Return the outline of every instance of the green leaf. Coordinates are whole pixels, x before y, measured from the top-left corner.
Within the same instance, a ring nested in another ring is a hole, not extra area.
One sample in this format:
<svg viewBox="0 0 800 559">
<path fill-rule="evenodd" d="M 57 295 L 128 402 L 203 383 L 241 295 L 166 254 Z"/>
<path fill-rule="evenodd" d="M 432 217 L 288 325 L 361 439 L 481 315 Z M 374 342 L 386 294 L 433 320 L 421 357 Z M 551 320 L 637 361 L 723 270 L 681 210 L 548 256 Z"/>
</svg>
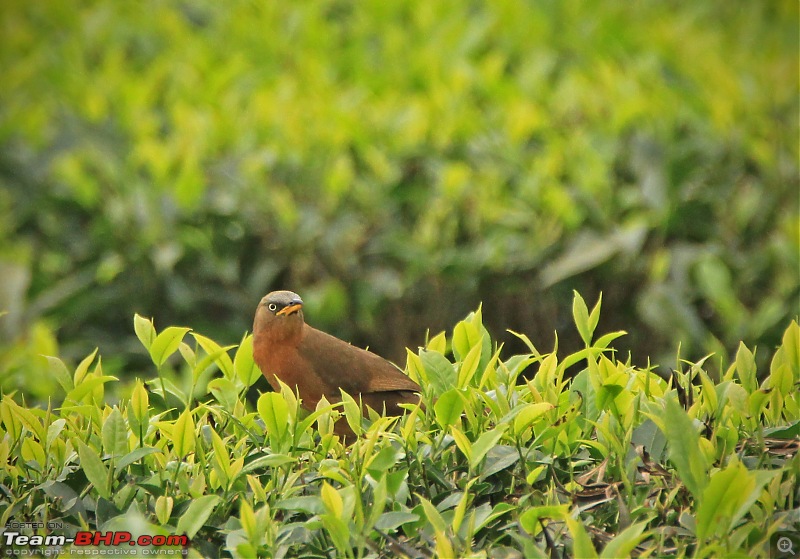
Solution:
<svg viewBox="0 0 800 559">
<path fill-rule="evenodd" d="M 137 419 L 139 423 L 146 423 L 149 419 L 149 397 L 147 391 L 140 379 L 137 378 L 131 396 L 129 411 Z M 140 434 L 134 433 L 138 436 Z"/>
<path fill-rule="evenodd" d="M 105 421 L 102 428 L 102 434 L 103 446 L 105 453 L 114 456 L 124 456 L 129 452 L 128 439 L 129 432 L 125 420 L 116 405 Z"/>
<path fill-rule="evenodd" d="M 365 521 L 365 526 L 374 526 L 385 509 L 387 502 L 387 481 L 385 476 L 381 475 L 377 483 L 373 487 L 373 495 L 372 504 L 369 508 L 369 513 Z"/>
<path fill-rule="evenodd" d="M 74 387 L 73 379 L 64 363 L 59 358 L 50 356 L 45 356 L 49 366 L 49 369 L 65 393 L 69 393 Z"/>
<path fill-rule="evenodd" d="M 192 332 L 191 334 L 207 354 L 207 358 L 202 361 L 196 368 L 201 370 L 197 374 L 206 368 L 211 361 L 215 362 L 226 379 L 234 379 L 234 365 L 227 351 L 237 346 L 233 345 L 225 347 L 220 346 L 217 342 L 205 336 Z"/>
<path fill-rule="evenodd" d="M 172 394 L 181 402 L 185 404 L 188 399 L 188 395 L 170 379 L 161 377 L 162 378 L 156 378 L 146 381 L 145 383 L 149 388 L 151 392 L 162 397 L 166 401 L 166 394 Z M 162 384 L 165 391 L 167 392 L 165 394 L 162 390 Z"/>
<path fill-rule="evenodd" d="M 152 320 L 149 320 L 135 313 L 134 320 L 134 329 L 137 337 L 149 353 L 153 343 L 156 338 L 156 332 Z"/>
<path fill-rule="evenodd" d="M 239 392 L 234 382 L 225 377 L 220 377 L 209 381 L 206 388 L 227 411 L 232 412 L 238 402 Z"/>
<path fill-rule="evenodd" d="M 243 339 L 238 348 L 234 357 L 233 365 L 236 376 L 246 387 L 251 387 L 262 374 L 260 370 L 254 361 L 253 354 L 253 339 L 252 335 L 246 335 Z"/>
<path fill-rule="evenodd" d="M 481 481 L 505 469 L 514 464 L 520 459 L 520 455 L 516 448 L 508 445 L 497 445 L 489 450 L 484 467 L 479 477 Z"/>
<path fill-rule="evenodd" d="M 73 378 L 73 386 L 79 386 L 83 382 L 88 372 L 89 367 L 94 360 L 98 352 L 96 347 L 95 350 L 81 361 L 75 371 Z"/>
<path fill-rule="evenodd" d="M 65 400 L 71 400 L 75 402 L 80 402 L 96 388 L 105 383 L 118 380 L 118 378 L 113 376 L 102 376 L 94 376 L 83 380 L 70 392 L 66 396 Z"/>
<path fill-rule="evenodd" d="M 338 556 L 345 556 L 346 552 L 349 547 L 350 531 L 346 522 L 338 516 L 329 513 L 321 516 L 321 520 L 324 528 L 329 534 L 338 552 Z"/>
<path fill-rule="evenodd" d="M 573 310 L 572 308 L 574 322 L 582 339 L 587 346 L 589 346 L 591 342 L 592 331 L 590 327 L 589 314 L 585 301 L 577 291 L 573 291 L 574 295 L 573 300 Z"/>
<path fill-rule="evenodd" d="M 714 472 L 704 490 L 701 498 L 697 507 L 696 522 L 696 529 L 697 537 L 701 540 L 713 535 L 723 535 L 729 533 L 733 527 L 749 510 L 755 501 L 760 496 L 763 486 L 780 472 L 765 472 L 761 471 L 751 472 L 740 462 L 734 459 L 725 469 Z"/>
<path fill-rule="evenodd" d="M 700 437 L 691 419 L 678 403 L 675 397 L 666 397 L 666 403 L 663 417 L 664 431 L 667 441 L 669 458 L 675 467 L 681 480 L 696 499 L 700 498 L 707 482 L 707 473 L 708 467 L 706 458 L 700 449 Z"/>
<path fill-rule="evenodd" d="M 598 557 L 597 553 L 587 532 L 584 526 L 580 520 L 574 518 L 570 515 L 566 515 L 565 521 L 569 530 L 573 540 L 572 553 L 572 557 L 579 557 L 585 559 L 593 559 Z"/>
<path fill-rule="evenodd" d="M 630 557 L 634 549 L 647 535 L 642 533 L 648 522 L 640 522 L 627 527 L 610 541 L 606 545 L 600 555 L 601 559 L 615 559 L 621 557 Z"/>
<path fill-rule="evenodd" d="M 161 495 L 156 499 L 155 508 L 156 517 L 161 525 L 165 525 L 169 521 L 173 508 L 173 498 Z"/>
<path fill-rule="evenodd" d="M 172 354 L 177 350 L 185 335 L 191 330 L 191 328 L 171 326 L 162 331 L 155 339 L 149 349 L 152 360 L 157 367 L 161 367 Z"/>
<path fill-rule="evenodd" d="M 517 508 L 515 506 L 502 502 L 496 505 L 492 508 L 489 503 L 485 503 L 474 510 L 475 517 L 474 522 L 475 522 L 474 529 L 476 532 L 487 526 L 492 522 L 498 518 Z"/>
<path fill-rule="evenodd" d="M 214 460 L 219 469 L 218 473 L 222 479 L 226 482 L 230 481 L 231 477 L 231 462 L 228 450 L 219 434 L 215 430 L 211 429 L 212 445 L 214 452 Z"/>
<path fill-rule="evenodd" d="M 320 497 L 313 495 L 293 497 L 280 500 L 275 504 L 275 508 L 290 511 L 297 511 L 312 515 L 317 515 L 321 514 L 325 511 L 325 507 Z"/>
<path fill-rule="evenodd" d="M 46 440 L 46 432 L 42 423 L 36 415 L 30 410 L 17 404 L 9 395 L 3 396 L 2 405 L 0 405 L 0 415 L 2 415 L 3 423 L 8 431 L 13 434 L 11 439 L 15 440 L 21 435 L 20 424 L 36 436 L 37 439 L 41 441 Z"/>
<path fill-rule="evenodd" d="M 435 398 L 439 396 L 456 385 L 457 381 L 457 375 L 453 364 L 443 355 L 437 352 L 422 350 L 419 353 L 420 360 L 425 370 L 427 379 L 429 384 L 433 389 Z"/>
<path fill-rule="evenodd" d="M 326 510 L 332 515 L 338 518 L 341 517 L 344 509 L 343 501 L 341 496 L 331 485 L 324 481 L 320 493 L 321 499 Z"/>
<path fill-rule="evenodd" d="M 782 426 L 772 427 L 764 429 L 764 435 L 771 438 L 792 439 L 800 436 L 800 419 L 786 426 Z"/>
<path fill-rule="evenodd" d="M 434 404 L 434 412 L 437 422 L 444 429 L 459 422 L 465 406 L 464 397 L 459 389 L 453 388 L 442 394 Z"/>
<path fill-rule="evenodd" d="M 452 436 L 456 445 L 461 451 L 467 459 L 469 462 L 472 455 L 472 444 L 469 440 L 467 436 L 459 429 L 453 425 L 450 430 Z"/>
<path fill-rule="evenodd" d="M 362 416 L 360 407 L 353 397 L 343 390 L 340 389 L 342 399 L 344 415 L 349 426 L 356 436 L 360 436 L 363 432 L 361 421 Z"/>
<path fill-rule="evenodd" d="M 696 530 L 697 536 L 702 542 L 709 534 L 718 533 L 724 533 L 729 529 L 730 521 L 734 508 L 738 506 L 738 499 L 741 494 L 749 492 L 754 481 L 749 477 L 741 464 L 737 462 L 730 466 L 713 474 L 699 501 L 696 517 Z"/>
<path fill-rule="evenodd" d="M 602 293 L 599 294 L 598 300 L 588 317 L 587 325 L 589 332 L 590 338 L 596 329 L 599 319 L 602 300 Z"/>
<path fill-rule="evenodd" d="M 128 453 L 121 458 L 116 462 L 115 475 L 117 475 L 129 465 L 140 460 L 144 457 L 156 453 L 162 453 L 160 449 L 152 447 L 139 447 Z"/>
<path fill-rule="evenodd" d="M 392 532 L 401 526 L 410 523 L 418 521 L 420 517 L 416 514 L 410 512 L 394 511 L 382 513 L 375 523 L 375 528 L 384 531 Z"/>
<path fill-rule="evenodd" d="M 261 395 L 257 403 L 257 409 L 260 417 L 265 423 L 271 446 L 278 447 L 285 437 L 289 427 L 289 418 L 288 405 L 281 394 L 274 392 L 268 392 Z"/>
<path fill-rule="evenodd" d="M 62 504 L 62 510 L 79 512 L 83 514 L 86 514 L 83 504 L 77 492 L 71 487 L 65 483 L 51 480 L 42 483 L 40 487 L 45 494 L 54 499 L 58 499 Z"/>
<path fill-rule="evenodd" d="M 391 445 L 385 446 L 367 462 L 366 469 L 374 479 L 381 479 L 386 471 L 394 466 L 397 462 L 400 456 L 400 452 Z"/>
<path fill-rule="evenodd" d="M 77 447 L 80 463 L 86 477 L 102 498 L 110 499 L 111 493 L 108 484 L 109 478 L 107 469 L 96 451 L 90 448 L 81 440 L 75 438 L 74 443 Z"/>
<path fill-rule="evenodd" d="M 15 407 L 17 404 L 10 398 L 12 397 L 5 395 L 0 403 L 0 418 L 7 434 L 9 435 L 12 441 L 17 441 L 22 433 L 22 423 L 14 412 Z"/>
<path fill-rule="evenodd" d="M 25 462 L 35 461 L 39 465 L 39 469 L 43 469 L 46 464 L 46 457 L 45 452 L 40 443 L 36 440 L 30 437 L 27 437 L 23 439 L 20 451 L 22 457 Z"/>
<path fill-rule="evenodd" d="M 548 402 L 541 402 L 537 403 L 529 403 L 524 406 L 514 418 L 513 425 L 513 433 L 517 437 L 534 422 L 546 413 L 554 408 L 554 406 Z"/>
<path fill-rule="evenodd" d="M 735 361 L 736 367 L 736 372 L 742 386 L 747 390 L 748 394 L 751 394 L 757 390 L 758 386 L 756 375 L 756 363 L 754 354 L 747 348 L 743 342 L 740 342 L 736 355 Z"/>
<path fill-rule="evenodd" d="M 443 354 L 446 353 L 447 345 L 446 333 L 443 331 L 430 338 L 425 347 L 429 350 L 438 352 Z"/>
<path fill-rule="evenodd" d="M 784 351 L 787 364 L 791 372 L 791 376 L 796 383 L 800 376 L 800 326 L 794 319 L 783 334 L 781 347 Z"/>
<path fill-rule="evenodd" d="M 621 330 L 606 334 L 597 339 L 593 344 L 595 348 L 604 349 L 608 347 L 610 343 L 616 339 L 621 337 L 627 335 L 627 332 Z"/>
<path fill-rule="evenodd" d="M 261 544 L 257 540 L 261 537 L 263 537 L 263 533 L 257 530 L 255 515 L 251 507 L 246 501 L 242 501 L 239 508 L 240 516 L 240 522 L 246 533 L 249 541 L 256 546 Z"/>
<path fill-rule="evenodd" d="M 469 385 L 476 372 L 478 369 L 481 359 L 482 344 L 475 344 L 469 351 L 459 367 L 457 385 L 458 388 L 464 388 Z"/>
<path fill-rule="evenodd" d="M 296 461 L 296 459 L 291 456 L 283 454 L 270 454 L 265 456 L 262 456 L 245 465 L 239 473 L 239 475 L 243 475 L 252 471 L 269 467 L 279 467 Z"/>
<path fill-rule="evenodd" d="M 508 424 L 501 424 L 495 428 L 481 434 L 478 438 L 472 445 L 472 454 L 470 457 L 470 466 L 473 470 L 479 464 L 489 450 L 496 445 L 497 441 L 501 438 L 508 427 Z"/>
<path fill-rule="evenodd" d="M 50 424 L 47 430 L 46 447 L 48 452 L 53 443 L 58 437 L 63 430 L 66 424 L 66 420 L 62 418 L 54 421 Z"/>
<path fill-rule="evenodd" d="M 541 531 L 540 519 L 546 518 L 547 519 L 562 520 L 569 515 L 569 505 L 545 505 L 531 508 L 525 511 L 520 515 L 519 520 L 520 524 L 525 531 L 533 536 L 537 534 Z"/>
<path fill-rule="evenodd" d="M 423 516 L 431 525 L 436 531 L 445 532 L 448 528 L 448 524 L 434 505 L 427 499 L 421 495 L 417 494 L 421 506 L 425 514 Z"/>
<path fill-rule="evenodd" d="M 467 318 L 457 323 L 454 329 L 452 346 L 454 355 L 458 361 L 463 361 L 470 351 L 477 347 L 481 347 L 481 334 L 479 328 L 471 321 L 474 315 L 472 312 Z"/>
<path fill-rule="evenodd" d="M 199 378 L 211 365 L 213 363 L 217 365 L 217 367 L 227 366 L 226 361 L 230 362 L 230 357 L 226 354 L 229 350 L 237 346 L 231 345 L 224 347 L 219 347 L 213 352 L 204 356 L 201 360 L 193 365 L 192 374 L 193 382 L 197 382 Z M 223 376 L 222 378 L 235 386 L 233 375 Z M 181 343 L 179 347 L 183 347 L 185 344 Z"/>
<path fill-rule="evenodd" d="M 211 515 L 216 507 L 222 499 L 216 495 L 206 495 L 192 501 L 187 509 L 178 521 L 175 533 L 180 534 L 186 534 L 190 539 L 194 537 Z"/>
<path fill-rule="evenodd" d="M 184 458 L 195 450 L 195 428 L 192 416 L 191 410 L 186 409 L 179 417 L 173 425 L 172 439 L 173 443 L 173 450 L 179 458 Z"/>
</svg>

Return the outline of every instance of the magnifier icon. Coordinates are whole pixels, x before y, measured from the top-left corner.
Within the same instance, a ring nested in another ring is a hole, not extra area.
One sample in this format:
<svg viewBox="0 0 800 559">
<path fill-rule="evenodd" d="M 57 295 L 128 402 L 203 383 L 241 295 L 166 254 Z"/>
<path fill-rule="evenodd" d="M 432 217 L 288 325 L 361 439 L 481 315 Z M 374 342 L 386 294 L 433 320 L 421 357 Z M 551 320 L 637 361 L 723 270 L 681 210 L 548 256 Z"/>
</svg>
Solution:
<svg viewBox="0 0 800 559">
<path fill-rule="evenodd" d="M 793 543 L 791 539 L 787 537 L 780 537 L 777 541 L 776 546 L 778 551 L 784 554 L 790 554 L 794 557 Z"/>
</svg>

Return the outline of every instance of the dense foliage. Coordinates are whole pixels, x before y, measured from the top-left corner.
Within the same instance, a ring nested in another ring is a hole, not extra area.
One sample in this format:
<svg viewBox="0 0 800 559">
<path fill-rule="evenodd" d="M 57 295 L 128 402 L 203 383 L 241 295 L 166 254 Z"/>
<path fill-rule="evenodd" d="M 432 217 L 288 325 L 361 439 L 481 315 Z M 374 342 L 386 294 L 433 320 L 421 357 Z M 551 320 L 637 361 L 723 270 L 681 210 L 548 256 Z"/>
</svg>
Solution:
<svg viewBox="0 0 800 559">
<path fill-rule="evenodd" d="M 541 353 L 520 333 L 528 352 L 507 356 L 489 338 L 479 309 L 457 324 L 450 335 L 435 334 L 419 352 L 408 352 L 407 372 L 422 384 L 424 409 L 412 405 L 406 417 L 361 419 L 356 401 L 346 395 L 342 406 L 322 401 L 313 414 L 302 411 L 292 390 L 264 393 L 252 407 L 244 396 L 260 373 L 253 363 L 251 338 L 246 336 L 235 351 L 186 328 L 168 327 L 158 333 L 151 322 L 137 315 L 134 329 L 157 367 L 135 383 L 130 396 L 112 405 L 104 397 L 105 386 L 117 380 L 104 374 L 100 358 L 92 353 L 72 373 L 54 356 L 48 366 L 64 392 L 45 409 L 27 408 L 20 395 L 4 394 L 0 404 L 0 527 L 12 520 L 61 526 L 56 533 L 72 535 L 78 530 L 131 530 L 136 534 L 188 534 L 191 538 L 190 556 L 271 557 L 593 557 L 658 556 L 691 557 L 764 557 L 777 530 L 798 529 L 796 481 L 800 419 L 800 327 L 793 320 L 766 371 L 757 371 L 754 353 L 743 344 L 719 382 L 714 382 L 701 363 L 683 363 L 670 382 L 617 358 L 612 344 L 623 332 L 595 336 L 601 304 L 592 310 L 576 295 L 572 315 L 585 348 L 560 360 L 554 352 Z M 346 447 L 332 431 L 333 420 L 341 415 L 360 437 Z M 571 381 L 564 373 L 572 365 L 582 369 Z M 531 381 L 519 382 L 527 368 L 536 371 Z"/>
<path fill-rule="evenodd" d="M 0 74 L 0 312 L 0 367 L 3 385 L 44 397 L 54 386 L 28 380 L 42 375 L 34 355 L 57 353 L 74 361 L 99 344 L 115 373 L 138 355 L 127 321 L 135 311 L 167 323 L 188 323 L 227 343 L 236 341 L 260 296 L 276 286 L 302 292 L 316 324 L 398 359 L 405 347 L 421 344 L 424 327 L 441 330 L 483 300 L 494 337 L 524 349 L 504 328 L 526 331 L 539 345 L 550 345 L 555 328 L 570 351 L 580 347 L 563 306 L 573 288 L 594 296 L 602 289 L 613 326 L 632 331 L 619 349 L 651 357 L 660 367 L 673 367 L 679 341 L 683 358 L 735 351 L 739 339 L 762 348 L 756 360 L 764 368 L 798 306 L 798 189 L 797 4 L 793 2 L 703 3 L 461 2 L 38 2 L 7 0 L 0 11 Z M 715 359 L 706 365 L 719 373 L 728 365 Z"/>
</svg>

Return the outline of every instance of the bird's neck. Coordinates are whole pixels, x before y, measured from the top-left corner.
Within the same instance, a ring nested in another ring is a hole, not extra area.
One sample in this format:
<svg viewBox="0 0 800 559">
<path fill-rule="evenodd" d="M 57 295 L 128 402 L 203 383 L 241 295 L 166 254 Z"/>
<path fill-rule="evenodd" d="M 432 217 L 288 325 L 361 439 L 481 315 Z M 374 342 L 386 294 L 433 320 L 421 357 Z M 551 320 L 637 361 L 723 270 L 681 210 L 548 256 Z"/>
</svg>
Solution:
<svg viewBox="0 0 800 559">
<path fill-rule="evenodd" d="M 278 344 L 282 346 L 295 346 L 299 344 L 303 334 L 304 322 L 301 320 L 289 320 L 278 320 L 267 323 L 261 323 L 257 321 L 254 327 L 254 343 L 259 343 L 271 346 Z"/>
</svg>

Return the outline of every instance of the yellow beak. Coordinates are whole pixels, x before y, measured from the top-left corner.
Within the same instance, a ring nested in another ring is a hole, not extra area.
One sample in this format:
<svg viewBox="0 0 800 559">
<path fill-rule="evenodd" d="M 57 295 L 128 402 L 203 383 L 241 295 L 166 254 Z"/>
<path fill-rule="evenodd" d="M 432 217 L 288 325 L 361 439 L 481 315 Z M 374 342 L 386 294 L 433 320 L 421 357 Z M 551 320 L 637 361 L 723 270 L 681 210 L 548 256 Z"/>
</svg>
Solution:
<svg viewBox="0 0 800 559">
<path fill-rule="evenodd" d="M 294 313 L 299 311 L 303 307 L 302 303 L 298 303 L 286 306 L 276 313 L 276 316 L 287 315 L 287 316 Z"/>
</svg>

